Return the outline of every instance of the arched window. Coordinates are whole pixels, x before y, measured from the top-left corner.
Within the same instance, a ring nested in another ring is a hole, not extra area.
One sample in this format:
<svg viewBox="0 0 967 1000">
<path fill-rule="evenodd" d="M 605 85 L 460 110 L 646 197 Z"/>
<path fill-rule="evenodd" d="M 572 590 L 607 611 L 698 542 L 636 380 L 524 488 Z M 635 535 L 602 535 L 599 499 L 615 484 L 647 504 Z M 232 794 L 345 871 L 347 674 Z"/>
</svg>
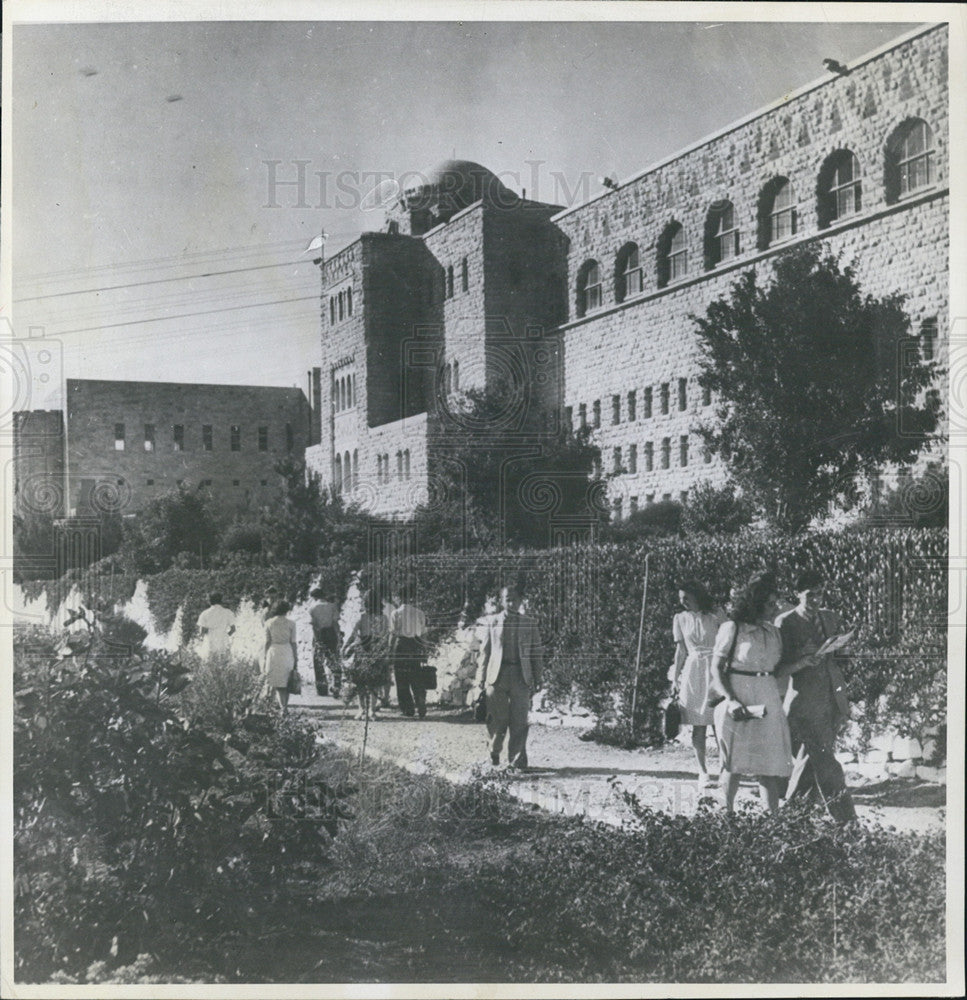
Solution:
<svg viewBox="0 0 967 1000">
<path fill-rule="evenodd" d="M 351 383 L 352 406 L 357 405 L 358 401 L 356 386 L 356 378 L 354 372 L 350 377 Z"/>
<path fill-rule="evenodd" d="M 626 299 L 642 293 L 643 285 L 638 246 L 634 243 L 627 243 L 619 252 L 616 259 L 615 278 L 615 296 L 616 302 L 622 302 Z"/>
<path fill-rule="evenodd" d="M 330 322 L 333 326 L 336 322 L 336 301 L 334 296 L 331 296 L 329 301 L 330 309 Z"/>
<path fill-rule="evenodd" d="M 583 264 L 578 274 L 576 306 L 578 318 L 601 307 L 602 303 L 602 292 L 600 276 L 600 269 L 597 261 L 589 260 Z"/>
<path fill-rule="evenodd" d="M 341 456 L 337 454 L 335 457 L 334 466 L 334 484 L 337 491 L 341 491 L 342 487 L 342 463 Z"/>
<path fill-rule="evenodd" d="M 397 467 L 397 479 L 402 479 L 403 473 L 403 458 L 402 451 L 398 450 L 396 453 Z"/>
<path fill-rule="evenodd" d="M 657 269 L 658 287 L 662 288 L 686 275 L 688 268 L 688 255 L 684 230 L 680 223 L 673 221 L 666 226 L 658 240 L 657 249 Z"/>
<path fill-rule="evenodd" d="M 458 392 L 460 388 L 459 383 L 459 361 L 455 360 L 453 363 L 452 387 L 454 392 Z"/>
<path fill-rule="evenodd" d="M 350 287 L 346 289 L 347 301 L 347 315 L 352 316 L 353 312 L 353 301 L 352 288 Z"/>
<path fill-rule="evenodd" d="M 358 483 L 359 479 L 358 468 L 358 449 L 354 449 L 352 457 L 352 476 L 354 485 Z"/>
<path fill-rule="evenodd" d="M 344 318 L 344 294 L 341 290 L 337 295 L 338 311 L 338 318 L 341 322 Z"/>
<path fill-rule="evenodd" d="M 934 137 L 931 127 L 922 119 L 912 118 L 902 123 L 891 135 L 886 144 L 885 177 L 886 201 L 892 203 L 917 191 L 931 186 L 936 182 Z"/>
<path fill-rule="evenodd" d="M 454 294 L 454 269 L 452 265 L 447 267 L 446 278 L 446 298 L 452 298 Z"/>
<path fill-rule="evenodd" d="M 343 460 L 343 471 L 344 487 L 347 491 L 352 489 L 353 485 L 352 470 L 350 454 L 348 450 L 344 453 Z"/>
<path fill-rule="evenodd" d="M 410 466 L 410 452 L 407 448 L 404 452 L 404 478 L 409 481 L 411 477 Z"/>
<path fill-rule="evenodd" d="M 794 190 L 790 181 L 784 177 L 776 177 L 765 185 L 760 194 L 757 211 L 757 249 L 764 250 L 776 243 L 795 235 L 798 227 L 798 216 Z"/>
<path fill-rule="evenodd" d="M 734 207 L 730 201 L 724 200 L 712 205 L 706 217 L 704 246 L 705 268 L 709 269 L 736 256 L 739 252 L 739 232 L 735 224 Z"/>
<path fill-rule="evenodd" d="M 855 155 L 849 150 L 838 150 L 827 158 L 820 171 L 818 186 L 818 219 L 820 228 L 824 228 L 833 222 L 858 213 L 862 206 L 862 185 L 860 164 Z"/>
</svg>

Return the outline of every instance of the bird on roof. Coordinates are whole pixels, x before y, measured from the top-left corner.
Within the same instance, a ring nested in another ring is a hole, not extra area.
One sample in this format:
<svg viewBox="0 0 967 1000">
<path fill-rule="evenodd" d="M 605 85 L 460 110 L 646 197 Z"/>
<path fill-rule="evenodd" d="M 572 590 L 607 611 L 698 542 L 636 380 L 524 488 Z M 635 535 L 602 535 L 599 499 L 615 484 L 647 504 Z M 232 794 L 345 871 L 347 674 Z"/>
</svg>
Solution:
<svg viewBox="0 0 967 1000">
<path fill-rule="evenodd" d="M 828 71 L 842 76 L 849 75 L 850 71 L 846 66 L 833 59 L 828 58 L 823 60 L 824 65 Z"/>
</svg>

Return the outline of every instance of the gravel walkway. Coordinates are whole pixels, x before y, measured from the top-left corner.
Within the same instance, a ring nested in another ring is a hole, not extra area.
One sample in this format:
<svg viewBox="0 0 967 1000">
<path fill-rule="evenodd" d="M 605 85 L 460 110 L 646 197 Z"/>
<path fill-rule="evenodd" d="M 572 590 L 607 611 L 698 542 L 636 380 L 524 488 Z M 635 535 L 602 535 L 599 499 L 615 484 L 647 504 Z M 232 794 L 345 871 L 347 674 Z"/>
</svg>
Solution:
<svg viewBox="0 0 967 1000">
<path fill-rule="evenodd" d="M 520 799 L 552 811 L 585 814 L 588 818 L 618 824 L 630 815 L 620 792 L 633 792 L 643 804 L 666 812 L 693 814 L 699 803 L 697 773 L 691 748 L 675 743 L 658 748 L 627 750 L 579 740 L 580 730 L 572 726 L 535 724 L 533 715 L 527 748 L 531 766 L 525 773 L 502 773 L 509 791 Z M 468 710 L 430 708 L 424 721 L 402 717 L 396 709 L 381 710 L 379 719 L 368 727 L 367 754 L 386 758 L 408 769 L 436 773 L 456 782 L 468 781 L 475 772 L 487 774 L 496 771 L 489 762 L 484 724 L 474 723 Z M 873 782 L 847 767 L 847 775 L 861 817 L 906 833 L 943 829 L 946 787 L 906 778 Z M 290 703 L 318 720 L 322 734 L 343 745 L 358 749 L 362 746 L 364 724 L 354 719 L 355 710 L 334 699 L 318 696 L 310 690 Z M 743 782 L 736 802 L 758 801 L 758 789 L 754 782 Z M 713 741 L 709 742 L 709 766 L 713 773 L 719 769 Z M 721 804 L 721 790 L 715 785 L 705 793 Z"/>
</svg>

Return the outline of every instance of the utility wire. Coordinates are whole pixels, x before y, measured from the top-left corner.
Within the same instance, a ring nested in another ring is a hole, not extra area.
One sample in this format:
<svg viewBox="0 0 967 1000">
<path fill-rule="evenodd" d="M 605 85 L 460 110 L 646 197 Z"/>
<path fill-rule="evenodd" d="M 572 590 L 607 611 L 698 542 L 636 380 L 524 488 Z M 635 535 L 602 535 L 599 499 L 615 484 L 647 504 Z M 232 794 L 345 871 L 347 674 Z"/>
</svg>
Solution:
<svg viewBox="0 0 967 1000">
<path fill-rule="evenodd" d="M 152 317 L 124 322 L 100 325 L 57 332 L 53 336 L 58 337 L 76 333 L 94 332 L 114 328 L 131 326 L 155 322 L 162 322 L 195 316 L 217 314 L 230 311 L 283 304 L 303 301 L 318 300 L 318 294 L 299 298 L 277 300 L 232 306 L 227 306 L 217 309 L 158 317 Z"/>
<path fill-rule="evenodd" d="M 14 298 L 14 303 L 37 301 L 75 295 L 98 293 L 128 288 L 146 286 L 200 278 L 206 278 L 245 272 L 285 267 L 311 262 L 310 257 L 302 260 L 237 268 L 191 275 L 155 279 L 101 287 L 75 290 L 28 297 Z"/>
</svg>

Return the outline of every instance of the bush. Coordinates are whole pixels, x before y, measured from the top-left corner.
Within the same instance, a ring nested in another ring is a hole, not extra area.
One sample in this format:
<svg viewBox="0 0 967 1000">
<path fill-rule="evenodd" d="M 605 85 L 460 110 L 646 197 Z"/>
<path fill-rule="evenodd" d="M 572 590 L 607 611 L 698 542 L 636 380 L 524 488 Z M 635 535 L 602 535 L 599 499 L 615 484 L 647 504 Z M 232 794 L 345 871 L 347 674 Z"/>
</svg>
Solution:
<svg viewBox="0 0 967 1000">
<path fill-rule="evenodd" d="M 690 490 L 682 511 L 681 528 L 686 534 L 703 533 L 711 534 L 720 533 L 729 534 L 734 533 L 751 524 L 754 517 L 754 507 L 744 498 L 737 495 L 734 485 L 729 483 L 721 487 L 708 483 L 702 483 Z"/>
<path fill-rule="evenodd" d="M 182 651 L 181 661 L 190 671 L 191 682 L 180 695 L 180 709 L 190 723 L 229 733 L 253 710 L 262 694 L 263 679 L 259 664 L 254 660 L 241 660 L 225 655 L 203 659 L 188 651 Z"/>
<path fill-rule="evenodd" d="M 609 523 L 602 531 L 602 539 L 605 543 L 618 542 L 622 543 L 640 541 L 662 536 L 678 534 L 682 527 L 683 511 L 682 504 L 669 500 L 649 504 L 621 520 Z"/>
<path fill-rule="evenodd" d="M 694 818 L 645 810 L 629 795 L 638 822 L 624 830 L 576 824 L 534 841 L 531 855 L 478 874 L 475 880 L 492 912 L 504 914 L 500 928 L 509 959 L 527 960 L 536 973 L 549 966 L 573 969 L 576 979 L 663 982 L 943 982 L 945 977 L 945 851 L 942 834 L 921 837 L 853 824 L 842 828 L 792 806 L 773 816 L 745 810 L 733 816 L 702 809 Z"/>
<path fill-rule="evenodd" d="M 317 788 L 317 811 L 306 812 L 306 773 L 318 754 L 314 731 L 308 724 L 251 713 L 237 720 L 229 734 L 185 718 L 178 711 L 179 697 L 190 683 L 186 666 L 170 654 L 114 655 L 95 628 L 84 652 L 66 652 L 59 637 L 19 631 L 15 642 L 14 790 L 17 945 L 18 979 L 29 981 L 48 978 L 55 970 L 77 977 L 93 959 L 111 956 L 122 966 L 146 951 L 170 961 L 250 925 L 252 912 L 277 900 L 297 866 L 278 866 L 285 851 L 304 863 L 325 864 L 340 812 L 334 791 Z"/>
</svg>

